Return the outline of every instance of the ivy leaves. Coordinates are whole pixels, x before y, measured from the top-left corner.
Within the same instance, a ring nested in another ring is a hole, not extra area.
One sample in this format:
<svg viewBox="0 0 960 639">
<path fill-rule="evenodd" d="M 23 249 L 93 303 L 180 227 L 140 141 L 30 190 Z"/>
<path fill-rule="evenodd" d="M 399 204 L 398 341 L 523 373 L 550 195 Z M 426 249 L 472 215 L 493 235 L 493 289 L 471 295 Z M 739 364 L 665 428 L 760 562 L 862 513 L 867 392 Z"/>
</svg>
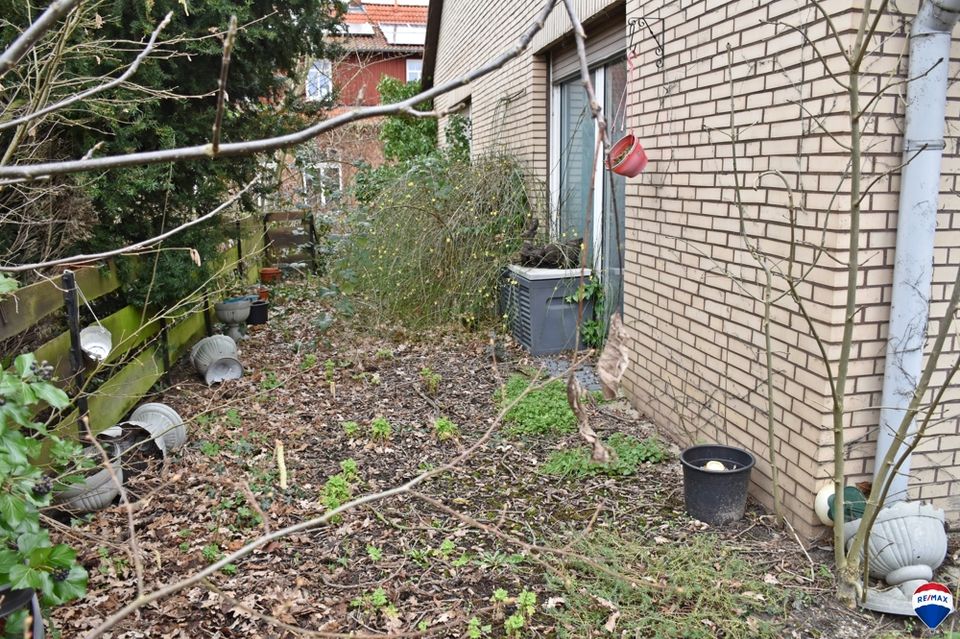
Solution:
<svg viewBox="0 0 960 639">
<path fill-rule="evenodd" d="M 40 363 L 33 354 L 22 354 L 15 359 L 12 369 L 0 370 L 0 586 L 8 586 L 13 589 L 33 589 L 40 593 L 44 605 L 56 605 L 84 595 L 88 574 L 76 561 L 76 552 L 67 545 L 51 543 L 48 531 L 40 527 L 39 508 L 50 502 L 50 481 L 33 461 L 40 456 L 41 442 L 24 434 L 24 429 L 47 435 L 43 424 L 34 421 L 35 409 L 42 403 L 58 410 L 69 406 L 69 396 L 51 382 L 52 367 L 44 362 Z M 76 454 L 77 445 L 50 435 L 53 461 L 63 463 Z"/>
<path fill-rule="evenodd" d="M 57 605 L 82 596 L 85 592 L 88 576 L 86 570 L 76 563 L 76 551 L 63 544 L 52 545 L 46 530 L 22 533 L 16 540 L 17 550 L 0 550 L 0 583 L 7 582 L 12 589 L 21 589 L 32 588 L 43 594 L 44 604 Z"/>
<path fill-rule="evenodd" d="M 0 298 L 13 292 L 19 287 L 17 280 L 6 274 L 0 272 Z"/>
</svg>

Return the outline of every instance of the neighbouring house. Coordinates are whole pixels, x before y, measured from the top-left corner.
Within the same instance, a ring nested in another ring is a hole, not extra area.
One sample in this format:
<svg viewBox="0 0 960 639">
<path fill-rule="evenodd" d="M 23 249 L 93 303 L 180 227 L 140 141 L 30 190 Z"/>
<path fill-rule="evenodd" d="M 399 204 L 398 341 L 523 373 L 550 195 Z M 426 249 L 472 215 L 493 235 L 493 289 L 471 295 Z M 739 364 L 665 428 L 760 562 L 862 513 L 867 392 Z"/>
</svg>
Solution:
<svg viewBox="0 0 960 639">
<path fill-rule="evenodd" d="M 306 100 L 321 101 L 333 97 L 334 104 L 328 115 L 335 115 L 359 106 L 373 106 L 381 103 L 377 85 L 385 75 L 404 82 L 420 81 L 427 19 L 427 0 L 351 0 L 344 14 L 342 37 L 337 38 L 342 50 L 337 60 L 322 59 L 310 61 L 303 89 Z M 303 172 L 304 188 L 318 199 L 321 206 L 325 205 L 334 188 L 338 191 L 348 184 L 361 164 L 379 165 L 384 161 L 379 135 L 379 122 L 366 120 L 342 128 L 319 138 L 310 150 L 317 158 L 314 172 L 307 167 Z"/>
<path fill-rule="evenodd" d="M 336 57 L 305 61 L 302 86 L 298 87 L 306 102 L 324 103 L 324 117 L 332 117 L 354 108 L 381 104 L 377 86 L 385 75 L 403 82 L 420 81 L 421 75 L 427 16 L 428 0 L 351 0 L 346 6 L 340 33 L 331 38 L 340 46 Z M 384 162 L 379 119 L 365 119 L 338 128 L 288 152 L 279 168 L 276 162 L 267 163 L 267 171 L 276 172 L 272 179 L 278 185 L 277 194 L 263 202 L 264 209 L 271 213 L 269 231 L 274 260 L 280 263 L 301 263 L 307 260 L 311 223 L 317 224 L 317 233 L 324 234 L 327 223 L 335 234 L 343 232 L 340 204 L 357 171 L 364 165 L 378 166 Z"/>
<path fill-rule="evenodd" d="M 793 264 L 809 271 L 800 291 L 829 356 L 838 355 L 845 316 L 850 189 L 848 159 L 850 98 L 844 87 L 842 50 L 825 26 L 830 19 L 844 39 L 854 37 L 864 9 L 859 3 L 731 0 L 572 0 L 585 27 L 588 68 L 614 137 L 633 131 L 647 148 L 651 163 L 639 177 L 628 179 L 593 170 L 597 133 L 579 77 L 579 66 L 569 20 L 559 2 L 527 49 L 501 69 L 436 99 L 438 109 L 467 104 L 472 118 L 472 153 L 505 148 L 526 162 L 536 177 L 548 184 L 552 235 L 579 237 L 587 228 L 589 257 L 615 306 L 622 308 L 632 353 L 624 388 L 632 403 L 681 444 L 716 441 L 748 448 L 757 458 L 751 494 L 768 508 L 773 502 L 767 443 L 762 293 L 763 273 L 745 243 L 734 204 L 734 158 L 729 137 L 731 118 L 738 128 L 737 159 L 747 220 L 742 232 L 779 260 L 790 258 L 791 235 L 795 236 Z M 865 182 L 872 186 L 862 199 L 860 270 L 845 423 L 848 483 L 871 478 L 885 378 L 889 374 L 888 341 L 895 263 L 911 258 L 912 248 L 897 250 L 909 30 L 918 13 L 918 1 L 898 3 L 880 22 L 876 48 L 865 60 L 862 104 L 870 111 L 863 138 Z M 829 378 L 807 325 L 790 299 L 780 299 L 771 313 L 776 394 L 774 410 L 780 487 L 787 515 L 800 534 L 810 538 L 822 531 L 813 511 L 815 493 L 832 477 L 833 442 Z M 541 0 L 431 0 L 423 72 L 425 86 L 440 85 L 512 47 L 545 3 Z M 930 289 L 931 333 L 937 329 L 960 264 L 960 154 L 956 135 L 960 117 L 960 84 L 950 83 L 947 96 L 923 98 L 946 113 L 947 142 L 942 154 L 940 192 L 920 203 L 927 222 L 903 227 L 939 225 L 930 248 L 934 267 Z M 946 508 L 949 520 L 960 518 L 960 426 L 956 404 L 960 394 L 956 385 L 948 390 L 931 432 L 913 455 L 908 495 Z M 945 33 L 948 64 L 915 75 L 957 74 L 960 43 Z M 914 321 L 912 342 L 897 352 L 922 354 L 924 306 Z M 960 340 L 952 337 L 944 362 L 956 361 Z M 937 141 L 920 141 L 915 152 L 940 152 Z M 792 225 L 786 202 L 792 192 L 800 208 Z M 933 380 L 945 378 L 945 362 Z M 840 77 L 825 74 L 825 62 Z"/>
</svg>

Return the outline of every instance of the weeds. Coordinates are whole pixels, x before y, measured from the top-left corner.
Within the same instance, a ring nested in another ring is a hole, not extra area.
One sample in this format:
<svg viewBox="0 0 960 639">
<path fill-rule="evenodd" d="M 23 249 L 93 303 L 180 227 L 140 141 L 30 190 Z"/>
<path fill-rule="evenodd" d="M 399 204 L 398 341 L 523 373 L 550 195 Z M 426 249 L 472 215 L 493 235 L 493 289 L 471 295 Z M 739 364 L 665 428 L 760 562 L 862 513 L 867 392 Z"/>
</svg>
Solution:
<svg viewBox="0 0 960 639">
<path fill-rule="evenodd" d="M 220 454 L 221 448 L 219 444 L 206 440 L 202 440 L 199 444 L 199 449 L 202 454 L 209 457 L 215 457 Z"/>
<path fill-rule="evenodd" d="M 357 462 L 351 458 L 340 462 L 341 473 L 349 483 L 354 483 L 358 478 L 358 469 Z"/>
<path fill-rule="evenodd" d="M 688 637 L 692 639 L 711 639 L 715 637 L 750 637 L 756 639 L 772 639 L 781 635 L 767 617 L 782 612 L 786 594 L 782 589 L 764 582 L 762 571 L 723 546 L 721 540 L 709 535 L 693 535 L 684 542 L 652 545 L 642 538 L 597 531 L 577 545 L 576 550 L 630 579 L 630 584 L 589 566 L 579 565 L 562 581 L 547 575 L 550 588 L 565 599 L 565 605 L 548 610 L 556 622 L 557 636 L 563 639 L 577 639 L 602 634 L 612 611 L 596 604 L 599 598 L 608 602 L 619 612 L 616 635 L 632 637 Z"/>
<path fill-rule="evenodd" d="M 354 598 L 350 603 L 350 607 L 368 614 L 374 614 L 379 613 L 388 619 L 394 619 L 398 617 L 399 612 L 395 606 L 390 602 L 385 590 L 381 587 L 378 588 L 369 593 Z"/>
<path fill-rule="evenodd" d="M 439 389 L 439 386 L 442 380 L 442 376 L 432 370 L 428 367 L 423 367 L 420 372 L 420 378 L 422 382 L 425 393 L 431 397 L 436 395 Z"/>
<path fill-rule="evenodd" d="M 391 438 L 393 430 L 389 422 L 381 416 L 375 418 L 370 425 L 370 438 L 374 441 L 386 442 Z"/>
<path fill-rule="evenodd" d="M 437 440 L 441 442 L 459 438 L 460 433 L 459 428 L 454 422 L 443 416 L 441 416 L 435 420 L 433 427 L 433 433 Z"/>
<path fill-rule="evenodd" d="M 271 371 L 266 371 L 263 378 L 260 383 L 261 390 L 268 391 L 273 390 L 283 385 L 283 382 L 279 380 L 275 372 Z"/>
<path fill-rule="evenodd" d="M 353 487 L 359 480 L 358 466 L 355 460 L 348 459 L 340 462 L 341 472 L 328 478 L 322 491 L 320 499 L 327 511 L 334 510 L 350 500 L 353 494 Z M 337 516 L 331 520 L 338 523 L 341 518 Z"/>
<path fill-rule="evenodd" d="M 201 550 L 201 553 L 204 559 L 211 563 L 217 561 L 222 555 L 219 545 L 215 543 L 205 545 Z"/>
<path fill-rule="evenodd" d="M 468 639 L 480 639 L 491 634 L 492 630 L 492 626 L 488 624 L 482 624 L 478 617 L 472 617 L 468 622 L 466 630 Z"/>
<path fill-rule="evenodd" d="M 568 478 L 582 478 L 595 475 L 620 476 L 633 475 L 636 471 L 638 466 L 644 462 L 657 463 L 667 460 L 670 456 L 663 443 L 653 437 L 641 440 L 617 432 L 608 439 L 607 444 L 616 454 L 616 458 L 607 464 L 594 462 L 591 457 L 591 451 L 587 446 L 554 452 L 542 468 L 542 473 Z"/>
<path fill-rule="evenodd" d="M 517 595 L 515 602 L 517 610 L 504 621 L 504 629 L 507 637 L 520 637 L 523 629 L 529 622 L 532 616 L 536 611 L 536 595 L 530 591 L 524 590 Z"/>
<path fill-rule="evenodd" d="M 242 421 L 238 410 L 233 408 L 226 410 L 224 416 L 224 420 L 228 426 L 234 428 L 238 428 L 242 425 Z"/>
<path fill-rule="evenodd" d="M 359 424 L 355 421 L 346 421 L 342 423 L 343 432 L 349 439 L 354 439 L 358 437 L 360 432 L 360 428 Z"/>
<path fill-rule="evenodd" d="M 303 358 L 300 363 L 299 367 L 301 371 L 305 371 L 313 368 L 317 365 L 318 359 L 317 355 L 314 353 L 307 353 Z"/>
<path fill-rule="evenodd" d="M 523 436 L 566 433 L 575 430 L 576 418 L 568 404 L 564 383 L 560 380 L 553 380 L 529 392 L 521 399 L 505 414 L 506 430 L 509 434 Z M 502 389 L 498 390 L 499 405 L 505 406 L 517 399 L 531 384 L 523 375 L 513 374 Z"/>
</svg>

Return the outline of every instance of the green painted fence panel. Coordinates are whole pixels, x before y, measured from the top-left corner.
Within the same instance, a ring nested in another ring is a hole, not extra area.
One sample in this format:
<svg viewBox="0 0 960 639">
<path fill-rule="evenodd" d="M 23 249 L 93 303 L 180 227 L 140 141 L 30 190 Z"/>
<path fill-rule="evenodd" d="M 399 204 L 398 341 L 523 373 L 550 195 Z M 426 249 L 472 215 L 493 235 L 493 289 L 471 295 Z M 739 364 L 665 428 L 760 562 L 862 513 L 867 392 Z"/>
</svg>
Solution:
<svg viewBox="0 0 960 639">
<path fill-rule="evenodd" d="M 20 289 L 10 296 L 0 301 L 0 341 L 15 336 L 36 324 L 44 318 L 62 308 L 64 304 L 63 293 L 60 289 L 60 277 L 50 280 L 36 283 Z M 98 298 L 117 289 L 120 285 L 115 266 L 111 263 L 108 268 L 84 267 L 76 270 L 76 282 L 88 301 Z"/>
</svg>

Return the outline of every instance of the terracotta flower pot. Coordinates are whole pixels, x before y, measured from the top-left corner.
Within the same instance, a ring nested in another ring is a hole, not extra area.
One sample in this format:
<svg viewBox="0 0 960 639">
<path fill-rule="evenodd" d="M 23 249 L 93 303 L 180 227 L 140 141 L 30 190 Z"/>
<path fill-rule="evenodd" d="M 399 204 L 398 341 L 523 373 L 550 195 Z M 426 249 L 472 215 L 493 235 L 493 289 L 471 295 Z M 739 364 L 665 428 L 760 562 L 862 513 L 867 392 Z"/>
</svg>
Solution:
<svg viewBox="0 0 960 639">
<path fill-rule="evenodd" d="M 278 282 L 281 278 L 281 272 L 279 268 L 273 267 L 264 267 L 260 269 L 260 281 L 265 284 Z"/>
<path fill-rule="evenodd" d="M 629 177 L 634 177 L 644 170 L 648 162 L 648 158 L 638 139 L 632 134 L 627 134 L 612 146 L 605 165 L 615 173 Z"/>
</svg>

